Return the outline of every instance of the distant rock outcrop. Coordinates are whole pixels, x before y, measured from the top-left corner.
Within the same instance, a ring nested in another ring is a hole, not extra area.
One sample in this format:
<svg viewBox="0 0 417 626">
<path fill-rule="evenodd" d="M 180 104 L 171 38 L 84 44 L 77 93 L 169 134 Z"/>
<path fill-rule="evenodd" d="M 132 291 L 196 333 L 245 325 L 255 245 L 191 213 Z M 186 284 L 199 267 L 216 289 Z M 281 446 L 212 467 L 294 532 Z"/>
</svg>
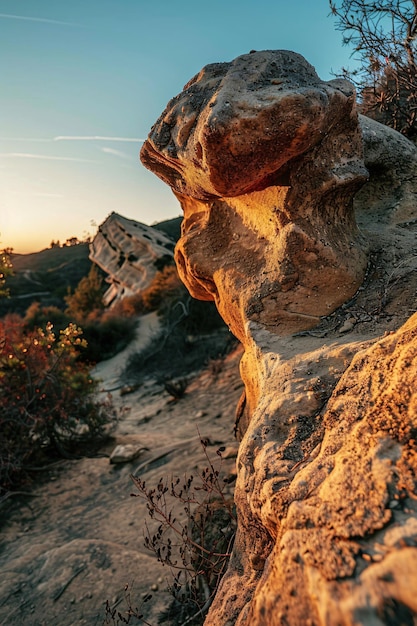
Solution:
<svg viewBox="0 0 417 626">
<path fill-rule="evenodd" d="M 152 129 L 140 155 L 144 164 L 172 187 L 184 211 L 182 236 L 176 247 L 176 261 L 182 278 L 194 297 L 215 301 L 223 318 L 245 347 L 240 369 L 246 389 L 237 414 L 240 442 L 235 497 L 238 515 L 238 529 L 231 560 L 205 622 L 209 626 L 318 626 L 416 623 L 417 611 L 417 319 L 415 315 L 417 286 L 417 148 L 398 133 L 366 118 L 357 119 L 354 89 L 345 80 L 322 81 L 301 55 L 285 51 L 267 51 L 244 55 L 231 62 L 207 66 L 172 100 Z"/>
<path fill-rule="evenodd" d="M 104 302 L 108 306 L 127 296 L 137 293 L 143 290 L 150 284 L 156 273 L 168 261 L 172 260 L 175 243 L 170 237 L 157 229 L 124 217 L 113 212 L 98 228 L 98 232 L 90 245 L 90 259 L 108 274 L 107 281 L 111 284 L 104 296 Z"/>
</svg>

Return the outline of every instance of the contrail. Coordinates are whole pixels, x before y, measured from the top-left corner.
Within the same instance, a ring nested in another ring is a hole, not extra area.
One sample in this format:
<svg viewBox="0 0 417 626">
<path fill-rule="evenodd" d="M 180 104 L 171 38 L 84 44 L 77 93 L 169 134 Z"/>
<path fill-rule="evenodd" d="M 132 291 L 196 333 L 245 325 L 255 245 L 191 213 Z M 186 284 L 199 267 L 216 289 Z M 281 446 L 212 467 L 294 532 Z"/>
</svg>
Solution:
<svg viewBox="0 0 417 626">
<path fill-rule="evenodd" d="M 143 142 L 146 140 L 142 138 L 115 137 L 103 136 L 56 136 L 53 141 L 103 141 L 126 142 Z"/>
<path fill-rule="evenodd" d="M 62 198 L 65 197 L 61 194 L 52 193 L 42 192 L 33 192 L 35 193 L 30 194 L 36 197 L 45 197 L 58 198 Z"/>
<path fill-rule="evenodd" d="M 51 142 L 66 141 L 102 141 L 125 142 L 143 143 L 147 139 L 141 138 L 118 137 L 102 136 L 58 136 L 51 138 L 32 138 L 10 137 L 0 137 L 0 141 L 38 142 L 47 143 Z"/>
<path fill-rule="evenodd" d="M 0 157 L 18 158 L 37 159 L 45 160 L 64 161 L 82 162 L 91 163 L 97 163 L 97 161 L 93 160 L 78 158 L 69 157 L 53 156 L 42 155 L 30 153 L 20 153 L 13 152 L 9 153 L 0 153 Z"/>
<path fill-rule="evenodd" d="M 0 141 L 7 141 L 28 142 L 36 142 L 49 143 L 53 141 L 52 139 L 44 138 L 32 138 L 12 137 L 0 137 Z"/>
<path fill-rule="evenodd" d="M 123 152 L 122 151 L 107 147 L 103 147 L 101 148 L 102 152 L 116 156 L 120 158 L 126 159 L 130 158 L 128 157 L 130 156 Z"/>
<path fill-rule="evenodd" d="M 10 14 L 6 14 L 0 13 L 0 18 L 12 19 L 29 21 L 47 23 L 55 24 L 59 25 L 74 26 L 80 27 L 82 25 L 74 23 L 56 20 L 52 19 L 27 16 L 22 16 Z"/>
</svg>

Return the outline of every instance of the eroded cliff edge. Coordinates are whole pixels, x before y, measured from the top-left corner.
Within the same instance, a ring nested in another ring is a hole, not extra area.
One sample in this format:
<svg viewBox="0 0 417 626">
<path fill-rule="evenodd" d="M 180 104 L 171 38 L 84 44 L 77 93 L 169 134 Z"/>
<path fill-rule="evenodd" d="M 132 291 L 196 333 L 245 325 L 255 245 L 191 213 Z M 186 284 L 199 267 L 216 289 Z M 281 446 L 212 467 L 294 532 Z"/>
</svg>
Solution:
<svg viewBox="0 0 417 626">
<path fill-rule="evenodd" d="M 230 564 L 206 620 L 207 625 L 370 624 L 413 623 L 417 615 L 417 316 L 411 314 L 417 309 L 417 148 L 398 133 L 356 114 L 354 88 L 344 80 L 322 81 L 303 57 L 289 51 L 266 51 L 240 56 L 232 62 L 207 65 L 169 104 L 151 131 L 141 153 L 142 162 L 171 186 L 184 211 L 182 235 L 175 252 L 179 272 L 194 297 L 215 301 L 223 318 L 245 347 L 240 370 L 246 387 L 236 416 L 240 446 L 235 497 L 238 513 L 238 531 Z"/>
</svg>

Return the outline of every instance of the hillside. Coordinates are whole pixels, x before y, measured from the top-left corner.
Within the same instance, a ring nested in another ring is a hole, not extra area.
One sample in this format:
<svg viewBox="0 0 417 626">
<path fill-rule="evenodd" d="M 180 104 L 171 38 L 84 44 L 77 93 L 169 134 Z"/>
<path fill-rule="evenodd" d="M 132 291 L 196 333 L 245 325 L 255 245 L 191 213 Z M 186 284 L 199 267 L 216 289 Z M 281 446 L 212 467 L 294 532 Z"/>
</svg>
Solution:
<svg viewBox="0 0 417 626">
<path fill-rule="evenodd" d="M 28 254 L 11 254 L 14 274 L 6 281 L 10 292 L 10 298 L 0 300 L 0 318 L 8 313 L 24 314 L 31 303 L 35 301 L 39 302 L 44 306 L 56 306 L 61 309 L 65 308 L 64 298 L 69 290 L 74 291 L 81 279 L 88 274 L 91 264 L 89 257 L 90 251 L 88 243 L 81 243 L 71 246 L 55 247 Z M 177 241 L 180 235 L 181 216 L 153 224 L 153 228 L 162 232 Z"/>
<path fill-rule="evenodd" d="M 183 218 L 180 216 L 175 218 L 163 221 L 152 225 L 155 229 L 159 230 L 169 236 L 175 241 L 179 240 L 180 235 L 181 225 Z"/>
<path fill-rule="evenodd" d="M 150 625 L 260 626 L 411 625 L 417 622 L 417 551 L 417 260 L 417 148 L 398 132 L 356 114 L 354 88 L 344 80 L 322 81 L 308 62 L 296 52 L 267 50 L 243 55 L 231 62 L 206 66 L 164 110 L 141 148 L 141 162 L 171 187 L 185 211 L 181 237 L 176 246 L 177 273 L 196 301 L 215 301 L 228 332 L 240 340 L 240 348 L 227 356 L 204 361 L 207 368 L 173 375 L 174 354 L 179 350 L 174 329 L 191 314 L 186 300 L 167 303 L 167 290 L 158 289 L 164 303 L 165 333 L 151 337 L 150 318 L 141 318 L 139 332 L 149 342 L 134 365 L 145 376 L 126 381 L 126 351 L 110 369 L 103 365 L 95 371 L 103 384 L 102 392 L 120 393 L 117 444 L 129 444 L 128 450 L 111 451 L 110 461 L 124 463 L 120 470 L 81 458 L 61 475 L 53 468 L 54 486 L 39 482 L 30 516 L 23 517 L 26 501 L 15 501 L 3 528 L 8 541 L 0 566 L 11 574 L 0 585 L 7 624 L 99 623 L 98 602 L 106 594 L 106 624 L 131 623 L 131 618 Z M 126 252 L 102 229 L 103 247 L 117 271 L 137 259 L 129 247 Z M 185 329 L 181 366 L 191 345 L 202 353 L 202 338 Z M 167 589 L 177 592 L 177 604 L 168 606 Z M 155 270 L 155 257 L 150 249 L 148 267 Z M 169 368 L 170 381 L 164 375 L 161 363 Z M 174 580 L 166 571 L 179 568 Z"/>
<path fill-rule="evenodd" d="M 11 254 L 14 274 L 7 281 L 7 286 L 10 291 L 10 298 L 0 300 L 0 316 L 10 312 L 23 314 L 33 301 L 41 302 L 44 306 L 53 305 L 63 309 L 65 304 L 63 299 L 69 290 L 74 290 L 81 279 L 88 274 L 91 264 L 89 257 L 89 243 L 81 243 L 73 246 L 56 247 L 29 254 Z"/>
</svg>

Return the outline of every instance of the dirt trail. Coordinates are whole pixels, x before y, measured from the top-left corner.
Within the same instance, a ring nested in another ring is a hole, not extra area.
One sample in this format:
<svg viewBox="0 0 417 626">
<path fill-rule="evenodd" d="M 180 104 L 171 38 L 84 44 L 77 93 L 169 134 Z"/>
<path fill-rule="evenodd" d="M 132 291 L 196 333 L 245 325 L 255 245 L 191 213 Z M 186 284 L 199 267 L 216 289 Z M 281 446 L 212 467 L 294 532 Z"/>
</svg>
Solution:
<svg viewBox="0 0 417 626">
<path fill-rule="evenodd" d="M 117 390 L 113 395 L 114 403 L 120 407 L 122 416 L 113 439 L 101 451 L 101 456 L 61 462 L 41 473 L 42 479 L 34 488 L 32 497 L 8 499 L 0 510 L 1 533 L 0 540 L 0 625 L 5 626 L 68 626 L 76 624 L 104 624 L 106 601 L 120 610 L 126 609 L 125 588 L 128 584 L 133 603 L 137 605 L 143 594 L 153 592 L 153 600 L 144 606 L 145 616 L 151 624 L 157 624 L 159 612 L 170 602 L 171 596 L 164 590 L 171 581 L 167 568 L 162 568 L 153 554 L 144 547 L 144 523 L 149 520 L 144 500 L 130 496 L 135 490 L 129 475 L 142 466 L 141 476 L 150 485 L 156 485 L 161 476 L 189 475 L 207 464 L 198 435 L 209 438 L 208 452 L 212 458 L 220 445 L 236 447 L 233 430 L 235 408 L 243 387 L 238 372 L 239 352 L 227 358 L 219 367 L 206 370 L 191 382 L 184 397 L 175 403 L 162 388 L 155 385 L 141 388 L 129 395 L 121 396 Z M 122 387 L 119 375 L 128 353 L 153 332 L 156 320 L 148 319 L 142 324 L 139 341 L 113 360 L 100 364 L 95 373 L 102 380 L 103 389 Z M 139 443 L 144 449 L 140 457 L 129 463 L 115 465 L 109 464 L 109 455 L 118 443 Z M 234 471 L 235 459 L 233 453 L 223 466 L 226 473 Z"/>
</svg>

